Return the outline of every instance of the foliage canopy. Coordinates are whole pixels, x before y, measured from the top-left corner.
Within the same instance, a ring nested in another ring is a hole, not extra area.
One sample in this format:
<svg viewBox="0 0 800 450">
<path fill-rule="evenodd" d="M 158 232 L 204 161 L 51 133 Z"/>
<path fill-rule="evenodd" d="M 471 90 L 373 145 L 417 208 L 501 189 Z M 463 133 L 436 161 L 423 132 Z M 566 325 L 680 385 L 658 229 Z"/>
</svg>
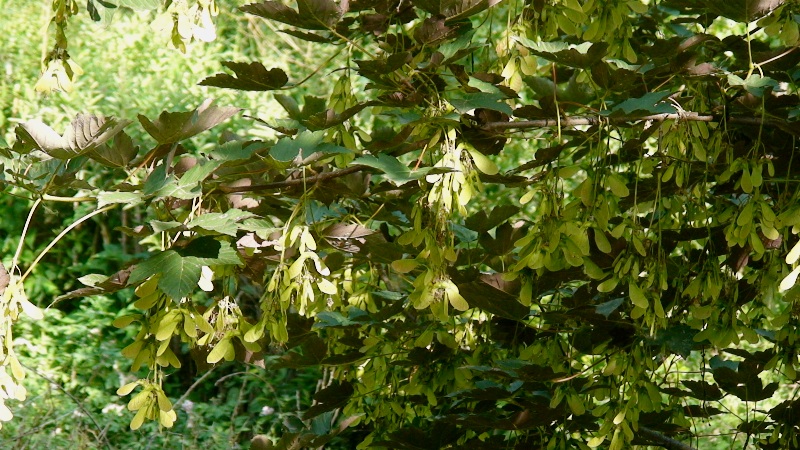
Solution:
<svg viewBox="0 0 800 450">
<path fill-rule="evenodd" d="M 274 141 L 248 139 L 246 131 L 230 130 L 213 150 L 193 151 L 191 139 L 240 112 L 208 101 L 195 109 L 137 118 L 151 141 L 134 142 L 125 130 L 132 120 L 80 114 L 62 135 L 37 120 L 18 125 L 15 142 L 3 150 L 7 190 L 34 198 L 32 213 L 47 201 L 97 202 L 76 224 L 116 209 L 137 209 L 144 221 L 118 230 L 143 243 L 149 253 L 109 277 L 86 277 L 87 287 L 64 295 L 66 299 L 135 287 L 134 312 L 117 318 L 116 325 L 140 330 L 123 354 L 147 373 L 117 392 L 128 396 L 134 430 L 150 419 L 171 427 L 177 417 L 160 383 L 182 363 L 175 352 L 191 349 L 200 367 L 226 360 L 263 360 L 266 368 L 323 366 L 326 379 L 299 426 L 287 429 L 276 448 L 320 447 L 342 433 L 368 448 L 623 448 L 631 444 L 689 448 L 683 441 L 702 445 L 703 423 L 730 397 L 745 403 L 747 414 L 735 419 L 734 430 L 763 449 L 799 448 L 800 400 L 789 386 L 797 381 L 800 253 L 797 160 L 800 2 L 795 0 L 629 1 L 361 0 L 298 0 L 295 6 L 269 0 L 242 6 L 240 11 L 282 24 L 282 32 L 339 52 L 307 77 L 251 61 L 223 61 L 224 71 L 200 82 L 223 89 L 272 91 L 287 119 L 268 124 L 277 132 Z M 24 398 L 23 376 L 11 346 L 12 326 L 21 311 L 38 318 L 42 312 L 25 299 L 21 263 L 16 256 L 3 280 L 3 398 Z M 178 47 L 213 36 L 214 1 L 168 2 L 156 21 Z M 65 88 L 76 73 L 66 50 L 65 20 L 79 9 L 73 1 L 54 0 L 56 43 L 39 86 Z M 298 98 L 291 93 L 308 80 L 329 75 L 335 78 L 329 98 Z M 114 7 L 158 8 L 160 2 L 88 1 L 89 13 L 100 20 Z M 3 406 L 0 419 L 12 418 Z"/>
</svg>

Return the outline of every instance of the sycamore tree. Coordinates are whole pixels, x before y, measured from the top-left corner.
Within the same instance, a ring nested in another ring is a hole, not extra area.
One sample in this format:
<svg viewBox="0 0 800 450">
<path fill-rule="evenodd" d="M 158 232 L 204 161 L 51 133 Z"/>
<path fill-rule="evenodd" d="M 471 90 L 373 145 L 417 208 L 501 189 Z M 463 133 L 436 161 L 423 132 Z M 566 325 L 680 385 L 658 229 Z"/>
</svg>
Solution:
<svg viewBox="0 0 800 450">
<path fill-rule="evenodd" d="M 247 130 L 225 129 L 218 145 L 208 151 L 195 151 L 190 138 L 224 123 L 240 110 L 207 102 L 190 111 L 166 111 L 157 117 L 119 118 L 80 114 L 62 134 L 37 120 L 21 123 L 3 153 L 6 192 L 32 199 L 31 216 L 51 201 L 73 201 L 87 211 L 74 225 L 133 209 L 142 220 L 116 229 L 146 247 L 147 255 L 114 273 L 83 277 L 87 287 L 65 294 L 65 298 L 129 289 L 136 313 L 121 316 L 114 324 L 139 331 L 122 353 L 139 379 L 118 389 L 130 397 L 131 429 L 153 419 L 170 428 L 177 417 L 161 383 L 181 365 L 180 352 L 191 353 L 201 367 L 232 360 L 263 363 L 265 369 L 323 367 L 323 376 L 313 403 L 282 436 L 258 436 L 253 448 L 317 448 L 343 436 L 363 448 L 437 449 L 442 448 L 707 448 L 719 433 L 749 448 L 800 449 L 799 346 L 800 168 L 797 161 L 800 3 L 796 0 L 530 0 L 300 0 L 289 3 L 265 1 L 240 6 L 239 12 L 275 22 L 282 32 L 334 54 L 312 62 L 318 69 L 285 72 L 266 61 L 227 61 L 201 85 L 263 92 L 285 109 L 284 119 L 267 123 L 277 134 L 273 141 L 251 139 Z M 117 7 L 157 9 L 156 24 L 177 46 L 214 37 L 213 20 L 220 7 L 212 0 L 180 2 L 88 0 L 88 14 L 107 21 Z M 24 398 L 24 373 L 14 355 L 12 325 L 22 311 L 39 318 L 42 312 L 26 300 L 23 282 L 35 262 L 15 259 L 2 278 L 0 400 Z M 67 88 L 80 71 L 68 52 L 67 18 L 84 7 L 70 0 L 53 0 L 55 40 L 39 89 Z M 321 80 L 333 87 L 327 97 L 297 96 L 297 88 Z M 140 126 L 151 139 L 135 143 L 124 129 Z M 6 407 L 0 407 L 0 419 L 11 419 Z"/>
</svg>

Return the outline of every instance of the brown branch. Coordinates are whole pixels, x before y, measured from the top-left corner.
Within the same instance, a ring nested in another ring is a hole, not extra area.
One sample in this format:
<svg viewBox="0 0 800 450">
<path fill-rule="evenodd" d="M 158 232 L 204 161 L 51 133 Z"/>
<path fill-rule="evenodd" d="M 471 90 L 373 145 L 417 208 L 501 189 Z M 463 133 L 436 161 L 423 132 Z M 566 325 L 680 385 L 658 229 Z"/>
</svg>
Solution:
<svg viewBox="0 0 800 450">
<path fill-rule="evenodd" d="M 302 178 L 290 179 L 258 185 L 246 186 L 239 186 L 231 187 L 221 186 L 219 189 L 226 193 L 255 192 L 269 190 L 277 190 L 285 188 L 307 185 L 318 183 L 345 176 L 369 168 L 368 166 L 360 165 L 356 165 L 347 168 L 335 171 L 322 173 L 318 175 Z"/>
<path fill-rule="evenodd" d="M 662 447 L 668 450 L 698 450 L 689 445 L 664 435 L 663 434 L 649 428 L 643 426 L 639 426 L 639 434 L 652 442 L 652 444 Z"/>
<path fill-rule="evenodd" d="M 776 127 L 792 135 L 800 135 L 800 130 L 783 121 L 772 119 L 763 119 L 759 117 L 730 117 L 726 119 L 720 115 L 705 115 L 693 112 L 686 112 L 682 113 L 660 114 L 639 117 L 619 116 L 614 117 L 588 116 L 538 119 L 532 120 L 504 122 L 489 122 L 482 125 L 481 129 L 489 132 L 496 131 L 518 129 L 547 128 L 559 126 L 566 127 L 585 125 L 595 125 L 603 123 L 627 123 L 639 121 L 663 121 L 667 120 L 709 122 L 720 122 L 725 121 L 729 123 L 751 125 L 767 125 Z"/>
</svg>

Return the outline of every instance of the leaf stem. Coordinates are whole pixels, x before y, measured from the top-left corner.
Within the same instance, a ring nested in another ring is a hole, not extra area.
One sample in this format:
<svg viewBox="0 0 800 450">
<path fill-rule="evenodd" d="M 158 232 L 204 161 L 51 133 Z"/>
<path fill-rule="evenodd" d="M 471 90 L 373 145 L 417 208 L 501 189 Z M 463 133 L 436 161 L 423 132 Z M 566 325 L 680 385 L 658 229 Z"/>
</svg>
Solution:
<svg viewBox="0 0 800 450">
<path fill-rule="evenodd" d="M 32 271 L 41 259 L 69 232 L 80 224 L 94 216 L 110 210 L 117 206 L 116 204 L 112 204 L 94 211 L 80 218 L 68 226 L 57 235 L 37 256 L 22 276 L 18 282 L 22 283 L 25 279 Z M 28 224 L 26 221 L 26 230 Z M 17 258 L 15 254 L 15 263 Z M 40 202 L 38 199 L 37 204 Z"/>
<path fill-rule="evenodd" d="M 294 179 L 274 182 L 257 185 L 245 186 L 227 187 L 221 186 L 220 188 L 224 193 L 254 192 L 300 186 L 304 186 L 308 183 L 315 183 L 325 181 L 361 171 L 369 166 L 356 165 L 336 171 L 323 173 L 315 176 Z"/>
<path fill-rule="evenodd" d="M 96 198 L 87 196 L 79 197 L 71 197 L 55 196 L 46 194 L 42 196 L 42 200 L 47 201 L 59 202 L 74 203 L 88 202 L 92 201 L 96 201 Z"/>
<path fill-rule="evenodd" d="M 37 198 L 32 205 L 25 222 L 23 228 L 18 245 L 17 249 L 13 257 L 11 264 L 11 270 L 14 270 L 17 266 L 23 248 L 24 242 L 30 223 L 35 212 L 42 200 L 41 198 Z"/>
<path fill-rule="evenodd" d="M 612 123 L 628 123 L 642 121 L 655 121 L 676 120 L 718 123 L 724 121 L 748 125 L 767 125 L 776 127 L 792 135 L 800 136 L 800 130 L 792 128 L 791 124 L 778 120 L 759 117 L 725 117 L 721 115 L 701 114 L 694 112 L 685 112 L 683 113 L 659 114 L 637 117 L 622 116 L 612 117 L 582 116 L 562 117 L 519 121 L 489 122 L 482 125 L 481 129 L 488 131 L 541 128 L 588 125 L 597 125 L 604 121 Z"/>
</svg>

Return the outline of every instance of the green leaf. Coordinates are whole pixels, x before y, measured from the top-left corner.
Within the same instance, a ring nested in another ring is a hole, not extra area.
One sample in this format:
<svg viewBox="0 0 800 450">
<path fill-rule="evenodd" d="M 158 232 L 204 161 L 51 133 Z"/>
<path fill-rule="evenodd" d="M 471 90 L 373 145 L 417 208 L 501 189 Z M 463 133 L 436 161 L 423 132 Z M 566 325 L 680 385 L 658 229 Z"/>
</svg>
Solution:
<svg viewBox="0 0 800 450">
<path fill-rule="evenodd" d="M 624 298 L 620 297 L 603 303 L 596 306 L 595 308 L 595 312 L 604 316 L 607 318 L 615 311 L 624 303 Z"/>
<path fill-rule="evenodd" d="M 128 280 L 128 285 L 133 285 L 153 275 L 160 274 L 158 286 L 163 292 L 174 300 L 179 301 L 199 289 L 197 285 L 200 278 L 202 266 L 207 266 L 219 264 L 240 264 L 240 260 L 235 250 L 227 243 L 223 244 L 212 237 L 208 236 L 195 239 L 186 247 L 176 250 L 172 249 L 159 253 L 140 263 L 133 269 Z"/>
<path fill-rule="evenodd" d="M 161 274 L 158 285 L 161 290 L 175 301 L 179 301 L 197 289 L 197 283 L 200 277 L 201 266 L 195 258 L 182 258 L 175 250 L 166 250 L 138 264 L 131 273 L 128 284 L 133 284 L 155 274 Z"/>
<path fill-rule="evenodd" d="M 629 295 L 632 302 L 635 306 L 645 309 L 648 309 L 649 303 L 644 291 L 634 282 L 629 282 Z"/>
<path fill-rule="evenodd" d="M 631 118 L 640 117 L 657 114 L 672 114 L 677 112 L 674 106 L 664 101 L 672 93 L 665 91 L 659 92 L 650 92 L 641 97 L 637 98 L 628 99 L 614 106 L 610 111 L 605 110 L 600 113 L 612 117 L 624 116 Z"/>
<path fill-rule="evenodd" d="M 496 175 L 499 171 L 499 170 L 495 163 L 488 158 L 484 155 L 476 150 L 469 149 L 468 152 L 472 156 L 473 162 L 478 169 L 483 173 L 487 175 Z"/>
<path fill-rule="evenodd" d="M 304 420 L 309 420 L 325 412 L 344 406 L 350 398 L 355 392 L 351 383 L 347 381 L 338 381 L 323 389 L 316 393 L 314 397 L 316 404 L 304 412 L 303 417 Z"/>
<path fill-rule="evenodd" d="M 576 68 L 587 69 L 602 59 L 608 51 L 609 47 L 608 43 L 602 42 L 598 43 L 584 42 L 578 45 L 561 42 L 539 42 L 520 36 L 516 36 L 513 38 L 532 53 L 550 61 Z"/>
<path fill-rule="evenodd" d="M 245 160 L 249 159 L 258 151 L 264 149 L 264 144 L 258 141 L 252 142 L 243 142 L 234 140 L 234 141 L 226 142 L 213 150 L 208 155 L 211 159 L 223 162 Z"/>
<path fill-rule="evenodd" d="M 474 109 L 483 108 L 502 112 L 509 115 L 513 114 L 513 110 L 508 104 L 504 102 L 508 97 L 501 93 L 489 93 L 483 92 L 469 93 L 458 90 L 445 95 L 448 101 L 459 113 L 464 114 Z"/>
<path fill-rule="evenodd" d="M 342 328 L 362 325 L 359 323 L 351 320 L 339 312 L 333 311 L 323 311 L 316 314 L 315 317 L 316 321 L 312 327 L 313 329 L 322 328 Z"/>
<path fill-rule="evenodd" d="M 165 221 L 153 220 L 149 222 L 149 223 L 152 228 L 153 232 L 158 233 L 167 231 L 171 231 L 183 228 L 183 223 L 176 221 Z"/>
<path fill-rule="evenodd" d="M 697 331 L 684 324 L 677 324 L 659 332 L 656 337 L 655 342 L 661 345 L 665 345 L 668 350 L 682 356 L 685 359 L 689 357 L 696 344 L 694 340 Z"/>
<path fill-rule="evenodd" d="M 130 137 L 123 130 L 114 136 L 113 141 L 106 142 L 98 146 L 88 153 L 88 156 L 104 165 L 111 167 L 124 168 L 136 157 L 139 147 L 134 145 Z"/>
<path fill-rule="evenodd" d="M 757 73 L 753 73 L 744 80 L 736 75 L 731 73 L 732 74 L 728 74 L 728 83 L 734 86 L 742 86 L 750 93 L 757 97 L 763 97 L 765 93 L 768 89 L 775 90 L 779 89 L 779 84 L 773 79 L 769 77 L 763 77 Z"/>
<path fill-rule="evenodd" d="M 412 172 L 407 166 L 394 157 L 381 153 L 376 156 L 368 155 L 355 159 L 351 164 L 358 165 L 365 165 L 379 170 L 383 172 L 388 180 L 397 186 L 422 178 L 430 171 L 430 168 L 422 168 Z"/>
<path fill-rule="evenodd" d="M 208 160 L 194 165 L 181 176 L 177 184 L 182 187 L 190 190 L 196 187 L 203 181 L 221 165 L 221 161 Z"/>
<path fill-rule="evenodd" d="M 293 138 L 286 137 L 279 140 L 271 149 L 270 154 L 275 160 L 285 162 L 292 161 L 299 157 L 301 161 L 316 153 L 325 154 L 333 154 L 352 153 L 352 151 L 343 147 L 327 143 L 321 142 L 327 133 L 321 130 L 319 131 L 306 131 L 302 132 Z"/>
<path fill-rule="evenodd" d="M 187 223 L 186 227 L 190 229 L 199 228 L 210 231 L 228 235 L 235 237 L 238 230 L 237 222 L 253 216 L 253 214 L 236 209 L 231 209 L 223 213 L 208 213 L 199 216 Z"/>
<path fill-rule="evenodd" d="M 211 236 L 204 236 L 193 239 L 189 244 L 182 248 L 176 249 L 182 257 L 192 257 L 197 258 L 200 264 L 209 266 L 216 265 L 240 265 L 241 261 L 236 251 L 229 242 L 219 240 Z"/>
<path fill-rule="evenodd" d="M 98 206 L 101 207 L 110 204 L 117 204 L 122 203 L 131 206 L 139 204 L 143 202 L 143 192 L 110 192 L 102 191 L 97 194 Z"/>
</svg>

